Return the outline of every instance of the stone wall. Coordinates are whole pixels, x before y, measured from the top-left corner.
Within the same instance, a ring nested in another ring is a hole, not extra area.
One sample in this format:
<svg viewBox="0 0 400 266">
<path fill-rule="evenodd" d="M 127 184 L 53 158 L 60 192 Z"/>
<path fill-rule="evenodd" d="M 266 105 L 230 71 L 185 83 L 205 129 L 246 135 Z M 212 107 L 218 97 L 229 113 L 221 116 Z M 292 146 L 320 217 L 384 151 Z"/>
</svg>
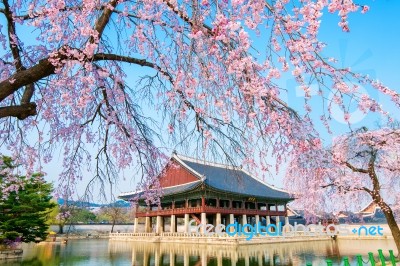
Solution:
<svg viewBox="0 0 400 266">
<path fill-rule="evenodd" d="M 0 250 L 0 260 L 3 259 L 12 259 L 21 258 L 23 253 L 23 250 L 21 249 L 12 249 L 10 250 Z"/>
</svg>

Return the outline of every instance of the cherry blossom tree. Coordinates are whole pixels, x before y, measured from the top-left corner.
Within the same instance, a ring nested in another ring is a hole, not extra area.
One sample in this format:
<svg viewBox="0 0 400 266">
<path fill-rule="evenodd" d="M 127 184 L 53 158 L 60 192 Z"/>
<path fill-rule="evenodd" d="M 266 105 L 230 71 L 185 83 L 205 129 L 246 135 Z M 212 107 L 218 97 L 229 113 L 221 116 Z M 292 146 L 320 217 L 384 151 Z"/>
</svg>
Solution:
<svg viewBox="0 0 400 266">
<path fill-rule="evenodd" d="M 300 151 L 292 147 L 301 147 L 318 138 L 309 115 L 312 111 L 309 102 L 311 82 L 317 85 L 322 104 L 328 111 L 320 117 L 328 128 L 330 107 L 334 102 L 347 111 L 343 103 L 347 98 L 358 102 L 361 110 L 385 113 L 374 99 L 359 92 L 359 87 L 348 82 L 360 83 L 392 98 L 394 104 L 399 105 L 399 95 L 379 82 L 339 67 L 332 58 L 322 56 L 325 44 L 317 39 L 323 12 L 337 13 L 339 25 L 344 31 L 349 31 L 348 14 L 354 12 L 366 13 L 369 7 L 357 4 L 350 0 L 304 0 L 300 1 L 278 0 L 231 0 L 98 0 L 94 1 L 64 0 L 2 0 L 0 7 L 1 20 L 5 22 L 0 27 L 0 44 L 4 51 L 0 52 L 0 123 L 1 145 L 10 151 L 14 159 L 31 171 L 52 160 L 56 152 L 61 149 L 63 169 L 60 175 L 60 188 L 69 196 L 75 183 L 83 179 L 83 171 L 94 173 L 88 188 L 98 182 L 103 186 L 105 182 L 115 183 L 121 169 L 134 169 L 130 174 L 143 176 L 143 187 L 159 173 L 168 153 L 162 147 L 172 144 L 183 149 L 187 146 L 203 154 L 220 153 L 232 163 L 253 166 L 257 163 L 261 170 L 266 171 L 270 165 L 263 159 L 273 153 L 279 166 L 287 153 Z M 280 95 L 287 90 L 278 85 L 281 78 L 291 74 L 305 93 L 304 103 L 305 115 L 300 115 L 282 101 Z M 262 43 L 262 51 L 255 46 L 256 39 Z M 326 100 L 329 93 L 335 95 L 333 101 Z"/>
<path fill-rule="evenodd" d="M 385 128 L 369 131 L 364 127 L 347 135 L 335 138 L 330 149 L 322 149 L 321 145 L 310 147 L 301 156 L 293 158 L 286 178 L 287 186 L 291 188 L 298 198 L 298 204 L 302 205 L 315 214 L 328 209 L 337 213 L 345 208 L 358 208 L 373 200 L 382 210 L 394 238 L 398 251 L 400 251 L 400 230 L 395 219 L 400 213 L 400 129 Z"/>
</svg>

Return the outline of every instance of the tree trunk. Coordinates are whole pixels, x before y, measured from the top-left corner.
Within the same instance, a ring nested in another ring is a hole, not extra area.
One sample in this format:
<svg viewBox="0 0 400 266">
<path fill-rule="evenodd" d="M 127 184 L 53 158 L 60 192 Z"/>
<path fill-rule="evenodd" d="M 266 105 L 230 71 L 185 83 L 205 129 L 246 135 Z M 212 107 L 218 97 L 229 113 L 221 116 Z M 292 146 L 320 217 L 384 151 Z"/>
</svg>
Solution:
<svg viewBox="0 0 400 266">
<path fill-rule="evenodd" d="M 113 231 L 115 224 L 115 220 L 113 220 L 111 231 L 112 234 L 113 232 Z"/>
<path fill-rule="evenodd" d="M 59 225 L 59 232 L 57 233 L 62 234 L 64 233 L 63 230 L 64 225 L 60 224 Z"/>
<path fill-rule="evenodd" d="M 397 248 L 398 256 L 400 255 L 400 231 L 399 227 L 396 222 L 395 218 L 391 209 L 386 203 L 384 203 L 385 207 L 385 209 L 382 209 L 393 237 Z"/>
</svg>

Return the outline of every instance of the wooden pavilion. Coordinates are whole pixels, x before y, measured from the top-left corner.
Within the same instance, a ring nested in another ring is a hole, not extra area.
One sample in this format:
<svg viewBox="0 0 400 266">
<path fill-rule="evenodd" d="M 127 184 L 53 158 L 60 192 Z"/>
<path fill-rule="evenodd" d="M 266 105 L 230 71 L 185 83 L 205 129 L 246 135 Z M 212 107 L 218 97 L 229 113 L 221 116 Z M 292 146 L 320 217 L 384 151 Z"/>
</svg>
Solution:
<svg viewBox="0 0 400 266">
<path fill-rule="evenodd" d="M 145 233 L 153 232 L 160 233 L 165 232 L 165 223 L 167 218 L 170 222 L 169 231 L 173 233 L 177 231 L 177 218 L 184 218 L 184 231 L 189 233 L 189 221 L 193 219 L 198 223 L 204 224 L 228 224 L 237 222 L 243 224 L 256 224 L 260 222 L 267 225 L 271 223 L 279 223 L 281 217 L 287 217 L 284 222 L 288 224 L 286 203 L 294 199 L 286 192 L 276 188 L 252 176 L 244 170 L 218 164 L 196 160 L 194 159 L 174 154 L 159 178 L 162 194 L 160 202 L 157 206 L 146 206 L 144 192 L 132 192 L 120 194 L 119 198 L 129 201 L 136 199 L 138 205 L 135 209 L 135 220 L 134 233 L 138 233 L 138 217 L 145 217 Z M 156 223 L 153 229 L 154 222 Z"/>
</svg>

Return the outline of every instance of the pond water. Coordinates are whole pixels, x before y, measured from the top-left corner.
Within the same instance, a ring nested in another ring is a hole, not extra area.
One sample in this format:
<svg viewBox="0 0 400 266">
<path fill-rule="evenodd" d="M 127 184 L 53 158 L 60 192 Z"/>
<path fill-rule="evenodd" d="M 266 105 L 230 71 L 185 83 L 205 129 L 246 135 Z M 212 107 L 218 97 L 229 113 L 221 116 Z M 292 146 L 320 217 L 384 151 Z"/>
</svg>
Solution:
<svg viewBox="0 0 400 266">
<path fill-rule="evenodd" d="M 309 261 L 316 265 L 326 265 L 325 259 L 329 258 L 333 260 L 334 265 L 340 265 L 339 261 L 344 256 L 349 256 L 352 265 L 356 265 L 354 255 L 361 254 L 366 262 L 368 252 L 374 252 L 376 256 L 378 248 L 384 250 L 386 256 L 389 249 L 396 249 L 393 240 L 340 240 L 314 241 L 310 242 L 254 245 L 246 245 L 235 247 L 230 246 L 195 244 L 162 244 L 113 241 L 106 239 L 83 239 L 79 240 L 71 240 L 66 244 L 55 242 L 45 242 L 37 244 L 23 244 L 24 254 L 22 259 L 10 261 L 0 261 L 0 265 L 30 265 L 34 266 L 71 265 L 83 265 L 87 266 L 96 265 L 113 265 L 117 266 L 130 265 L 142 265 L 209 266 L 218 266 L 241 265 L 245 266 L 262 265 L 304 265 Z"/>
<path fill-rule="evenodd" d="M 289 243 L 254 245 L 245 245 L 236 247 L 225 245 L 181 244 L 165 244 L 110 241 L 106 239 L 83 239 L 79 240 L 70 240 L 67 245 L 56 242 L 45 242 L 37 244 L 23 244 L 24 251 L 22 259 L 10 261 L 0 261 L 0 265 L 13 265 L 46 266 L 61 265 L 65 266 L 74 265 L 84 266 L 111 265 L 115 266 L 134 265 L 147 265 L 200 266 L 231 266 L 304 265 L 308 262 L 312 262 L 312 265 L 326 265 L 325 259 L 329 258 L 333 260 L 334 265 L 344 265 L 339 263 L 340 259 L 344 256 L 350 256 L 351 265 L 356 265 L 354 255 L 361 254 L 366 262 L 368 252 L 374 252 L 376 257 L 378 248 L 384 250 L 384 254 L 388 257 L 388 249 L 396 249 L 393 240 L 343 240 L 311 241 L 300 243 Z"/>
</svg>

